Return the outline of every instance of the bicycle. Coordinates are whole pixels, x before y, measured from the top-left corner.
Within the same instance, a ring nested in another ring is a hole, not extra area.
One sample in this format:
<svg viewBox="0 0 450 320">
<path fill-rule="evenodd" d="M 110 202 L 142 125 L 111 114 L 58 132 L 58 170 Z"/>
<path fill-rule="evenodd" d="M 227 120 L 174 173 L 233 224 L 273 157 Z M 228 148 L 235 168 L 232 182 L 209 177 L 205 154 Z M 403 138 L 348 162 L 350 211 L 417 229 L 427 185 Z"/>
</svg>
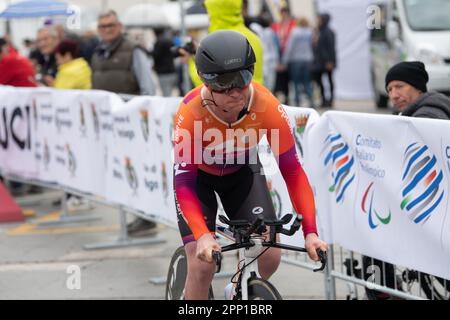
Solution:
<svg viewBox="0 0 450 320">
<path fill-rule="evenodd" d="M 302 217 L 297 216 L 289 229 L 284 229 L 284 225 L 288 224 L 292 219 L 292 214 L 287 214 L 279 220 L 271 220 L 258 216 L 254 223 L 250 223 L 245 220 L 230 220 L 223 215 L 219 215 L 219 221 L 227 225 L 227 227 L 218 227 L 218 232 L 235 241 L 233 244 L 222 247 L 221 252 L 215 250 L 212 254 L 216 265 L 216 273 L 220 272 L 223 252 L 235 250 L 239 250 L 239 260 L 243 267 L 238 267 L 238 271 L 232 276 L 231 281 L 236 284 L 233 300 L 281 300 L 282 298 L 275 286 L 268 281 L 261 278 L 254 262 L 267 251 L 269 247 L 301 252 L 306 252 L 305 248 L 282 244 L 276 241 L 276 234 L 283 234 L 290 236 L 300 229 Z M 186 273 L 187 269 L 186 258 L 183 247 L 179 247 L 172 258 L 167 278 L 166 293 L 166 299 L 182 299 L 184 296 L 184 285 L 186 278 Z M 322 266 L 313 270 L 315 272 L 324 270 L 327 262 L 326 251 L 317 250 Z M 261 237 L 267 231 L 266 227 L 270 227 L 269 238 L 268 242 Z M 212 287 L 210 287 L 209 294 L 209 300 L 214 298 Z M 232 280 L 238 275 L 237 281 Z"/>
</svg>

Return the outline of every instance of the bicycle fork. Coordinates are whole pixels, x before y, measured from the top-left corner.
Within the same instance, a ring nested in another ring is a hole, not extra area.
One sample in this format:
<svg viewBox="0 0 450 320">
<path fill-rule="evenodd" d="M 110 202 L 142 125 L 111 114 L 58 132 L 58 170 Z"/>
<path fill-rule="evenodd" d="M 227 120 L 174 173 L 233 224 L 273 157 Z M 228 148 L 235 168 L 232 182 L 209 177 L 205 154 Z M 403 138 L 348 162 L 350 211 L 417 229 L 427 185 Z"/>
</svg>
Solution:
<svg viewBox="0 0 450 320">
<path fill-rule="evenodd" d="M 248 281 L 252 278 L 261 278 L 258 269 L 258 261 L 253 261 L 261 253 L 262 247 L 262 239 L 252 239 L 252 242 L 254 242 L 254 246 L 247 248 L 243 248 L 239 250 L 239 262 L 244 261 L 243 269 L 240 274 L 237 289 L 237 293 L 238 295 L 240 290 L 241 300 L 248 300 Z M 252 264 L 252 261 L 257 262 Z"/>
</svg>

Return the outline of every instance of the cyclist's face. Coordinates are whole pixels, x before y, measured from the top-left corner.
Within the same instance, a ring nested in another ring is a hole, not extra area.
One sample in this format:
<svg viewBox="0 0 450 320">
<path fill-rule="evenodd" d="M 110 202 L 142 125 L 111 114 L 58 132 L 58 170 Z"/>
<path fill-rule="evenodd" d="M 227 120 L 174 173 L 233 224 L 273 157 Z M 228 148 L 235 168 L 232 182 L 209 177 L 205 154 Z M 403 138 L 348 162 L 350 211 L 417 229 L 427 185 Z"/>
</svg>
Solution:
<svg viewBox="0 0 450 320">
<path fill-rule="evenodd" d="M 249 93 L 249 86 L 244 88 L 235 88 L 230 90 L 226 92 L 220 93 L 212 91 L 208 89 L 213 97 L 217 106 L 214 106 L 215 111 L 220 115 L 228 116 L 227 115 L 233 116 L 238 114 L 246 104 Z"/>
</svg>

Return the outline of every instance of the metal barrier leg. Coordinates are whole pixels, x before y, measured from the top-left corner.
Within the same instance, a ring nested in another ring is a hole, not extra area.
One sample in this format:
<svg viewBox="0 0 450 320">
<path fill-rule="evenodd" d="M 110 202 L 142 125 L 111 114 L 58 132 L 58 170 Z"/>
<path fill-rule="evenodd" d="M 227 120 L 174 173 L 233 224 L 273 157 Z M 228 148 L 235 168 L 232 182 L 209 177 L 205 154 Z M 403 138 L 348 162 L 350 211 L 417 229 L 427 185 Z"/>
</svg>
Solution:
<svg viewBox="0 0 450 320">
<path fill-rule="evenodd" d="M 336 300 L 336 282 L 334 277 L 333 276 L 331 271 L 334 269 L 334 249 L 333 244 L 329 246 L 328 258 L 328 262 L 326 268 L 324 272 L 325 290 L 325 296 L 327 300 Z"/>
<path fill-rule="evenodd" d="M 159 237 L 153 237 L 150 239 L 133 239 L 128 237 L 127 228 L 126 215 L 126 211 L 121 207 L 119 212 L 120 218 L 120 232 L 119 236 L 116 240 L 109 242 L 94 244 L 89 244 L 82 247 L 86 250 L 90 250 L 107 249 L 124 247 L 142 245 L 146 245 L 157 244 L 167 242 Z"/>
<path fill-rule="evenodd" d="M 52 226 L 70 223 L 88 222 L 92 221 L 96 221 L 102 219 L 99 217 L 90 217 L 76 216 L 72 216 L 68 214 L 67 199 L 67 193 L 64 193 L 61 202 L 62 206 L 60 216 L 58 219 L 50 221 L 39 222 L 37 226 Z"/>
</svg>

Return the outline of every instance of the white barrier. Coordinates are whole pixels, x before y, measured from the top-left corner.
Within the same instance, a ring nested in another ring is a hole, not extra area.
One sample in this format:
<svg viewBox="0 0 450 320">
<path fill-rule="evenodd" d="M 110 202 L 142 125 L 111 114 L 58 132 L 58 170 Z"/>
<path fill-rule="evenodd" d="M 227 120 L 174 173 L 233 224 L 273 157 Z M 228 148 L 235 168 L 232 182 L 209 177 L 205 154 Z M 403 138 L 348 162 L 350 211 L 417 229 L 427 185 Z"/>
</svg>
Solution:
<svg viewBox="0 0 450 320">
<path fill-rule="evenodd" d="M 299 157 L 304 166 L 315 192 L 319 233 L 328 241 L 376 258 L 450 279 L 450 215 L 448 211 L 450 171 L 450 123 L 443 121 L 327 111 L 321 118 L 314 110 L 286 107 L 292 125 Z M 135 209 L 151 219 L 155 217 L 171 226 L 176 226 L 172 179 L 172 134 L 173 120 L 181 98 L 139 97 L 125 103 L 117 95 L 100 91 L 60 91 L 48 89 L 20 89 L 0 86 L 0 169 L 4 172 L 70 187 L 91 194 L 102 196 L 110 202 Z M 260 152 L 267 176 L 270 191 L 278 215 L 292 212 L 287 190 L 263 141 Z M 285 237 L 282 241 L 302 245 L 301 235 L 293 239 Z"/>
<path fill-rule="evenodd" d="M 308 138 L 313 145 L 309 154 L 317 165 L 309 168 L 318 196 L 317 201 L 321 210 L 326 210 L 329 214 L 331 230 L 328 234 L 333 242 L 341 245 L 345 248 L 382 260 L 411 268 L 445 278 L 450 280 L 450 213 L 449 209 L 450 159 L 447 154 L 450 149 L 450 121 L 339 112 L 327 112 L 313 129 Z"/>
</svg>

